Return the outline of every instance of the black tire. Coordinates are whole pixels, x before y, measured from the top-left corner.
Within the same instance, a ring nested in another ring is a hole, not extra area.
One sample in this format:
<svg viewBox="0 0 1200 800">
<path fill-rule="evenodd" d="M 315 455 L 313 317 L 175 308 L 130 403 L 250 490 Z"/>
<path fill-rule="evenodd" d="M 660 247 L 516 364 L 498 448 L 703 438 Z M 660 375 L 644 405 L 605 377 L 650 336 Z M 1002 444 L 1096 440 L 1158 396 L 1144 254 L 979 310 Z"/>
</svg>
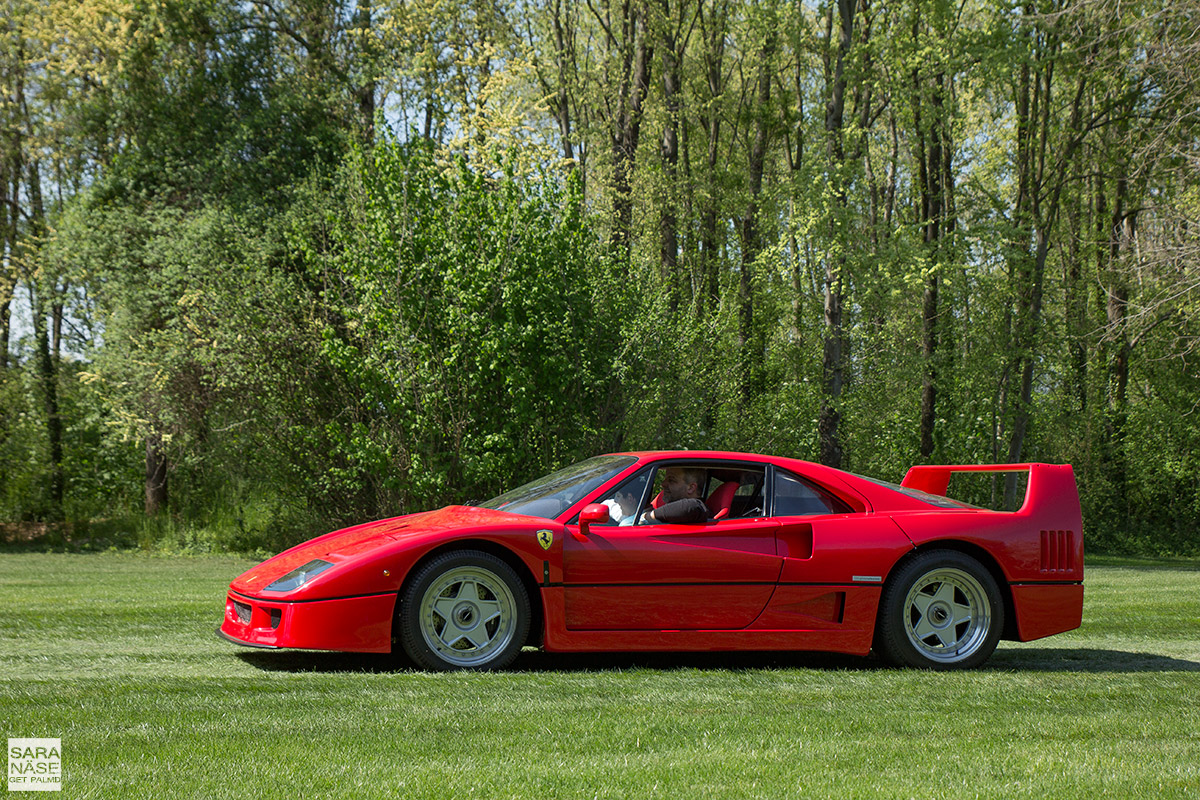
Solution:
<svg viewBox="0 0 1200 800">
<path fill-rule="evenodd" d="M 988 570 L 972 557 L 952 550 L 934 550 L 918 554 L 902 564 L 888 581 L 882 594 L 875 636 L 875 650 L 884 660 L 895 666 L 942 670 L 974 668 L 987 660 L 996 648 L 1004 625 L 1004 606 L 996 582 Z"/>
<path fill-rule="evenodd" d="M 432 670 L 498 670 L 512 662 L 525 643 L 530 625 L 530 601 L 524 585 L 512 567 L 496 556 L 478 550 L 462 550 L 441 554 L 418 569 L 401 593 L 396 622 L 402 647 L 410 659 L 420 667 Z"/>
</svg>

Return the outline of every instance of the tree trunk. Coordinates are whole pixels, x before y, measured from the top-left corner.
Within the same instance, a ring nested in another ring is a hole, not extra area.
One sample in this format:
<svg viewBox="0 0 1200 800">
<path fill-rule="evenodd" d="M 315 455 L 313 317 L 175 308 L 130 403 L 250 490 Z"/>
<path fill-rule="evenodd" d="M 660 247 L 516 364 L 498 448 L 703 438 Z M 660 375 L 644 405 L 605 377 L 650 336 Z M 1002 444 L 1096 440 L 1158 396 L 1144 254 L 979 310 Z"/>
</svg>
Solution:
<svg viewBox="0 0 1200 800">
<path fill-rule="evenodd" d="M 720 114 L 712 107 L 724 92 L 724 77 L 722 73 L 725 49 L 728 2 L 716 2 L 711 16 L 705 17 L 701 6 L 699 19 L 704 41 L 704 60 L 707 88 L 706 103 L 700 103 L 699 120 L 707 135 L 706 163 L 707 171 L 707 189 L 702 206 L 700 233 L 700 251 L 703 291 L 708 306 L 715 309 L 719 303 L 720 285 L 719 264 L 717 248 L 717 198 L 720 192 L 717 170 L 719 155 L 721 124 Z"/>
<path fill-rule="evenodd" d="M 619 45 L 621 49 L 622 69 L 618 100 L 619 110 L 612 134 L 613 166 L 613 244 L 616 252 L 628 265 L 632 250 L 632 179 L 644 110 L 644 103 L 649 87 L 650 63 L 653 57 L 653 48 L 648 42 L 643 8 L 627 8 L 626 18 L 622 20 L 624 39 Z"/>
<path fill-rule="evenodd" d="M 47 326 L 47 312 L 41 294 L 31 282 L 29 286 L 35 334 L 37 379 L 41 389 L 46 418 L 50 474 L 49 489 L 50 508 L 49 517 L 55 520 L 63 519 L 64 482 L 63 465 L 62 424 L 59 406 L 56 363 L 51 355 Z"/>
<path fill-rule="evenodd" d="M 754 263 L 763 249 L 759 215 L 765 160 L 770 138 L 768 120 L 772 74 L 770 68 L 775 48 L 775 35 L 772 29 L 767 34 L 759 53 L 754 136 L 751 142 L 748 161 L 749 202 L 741 222 L 741 234 L 742 254 L 739 279 L 739 363 L 741 400 L 748 401 L 756 392 L 758 367 L 763 357 L 763 343 L 755 325 L 752 288 Z"/>
<path fill-rule="evenodd" d="M 1080 191 L 1075 196 L 1074 204 L 1068 210 L 1070 228 L 1064 273 L 1064 321 L 1068 339 L 1069 361 L 1069 383 L 1079 411 L 1084 414 L 1087 410 L 1087 347 L 1085 341 L 1087 329 L 1087 303 L 1083 280 L 1083 255 L 1081 246 L 1084 240 L 1086 223 L 1083 209 L 1086 192 Z"/>
<path fill-rule="evenodd" d="M 374 125 L 376 110 L 376 81 L 370 77 L 360 77 L 360 83 L 354 90 L 359 125 L 363 142 L 369 147 L 374 142 Z M 370 0 L 357 0 L 355 16 L 355 26 L 358 32 L 357 39 L 359 43 L 358 56 L 361 60 L 366 62 L 364 71 L 369 76 L 374 70 L 374 59 L 372 53 L 363 51 L 371 41 L 370 32 L 372 25 L 372 12 Z"/>
<path fill-rule="evenodd" d="M 167 508 L 168 502 L 168 461 L 163 448 L 161 437 L 157 434 L 150 434 L 146 440 L 145 483 L 145 515 L 151 518 Z"/>
<path fill-rule="evenodd" d="M 573 169 L 575 156 L 572 140 L 572 129 L 568 89 L 568 75 L 567 64 L 568 52 L 573 52 L 573 29 L 563 24 L 562 15 L 562 0 L 554 0 L 552 12 L 558 81 L 558 86 L 555 93 L 555 115 L 560 134 L 564 158 L 570 165 Z"/>
<path fill-rule="evenodd" d="M 0 370 L 7 369 L 9 361 L 8 355 L 9 349 L 12 292 L 5 284 L 0 290 L 4 292 L 3 299 L 0 303 Z"/>
<path fill-rule="evenodd" d="M 41 281 L 29 280 L 29 287 L 35 337 L 37 376 L 42 392 L 46 416 L 50 473 L 49 491 L 51 504 L 50 515 L 53 519 L 62 519 L 64 494 L 63 455 L 63 431 L 59 408 L 57 359 L 53 358 L 51 352 L 47 318 L 50 312 L 45 294 L 53 292 L 53 281 L 43 277 Z M 28 166 L 27 192 L 29 199 L 28 209 L 30 242 L 26 249 L 27 253 L 36 251 L 47 231 L 42 197 L 38 161 L 32 160 Z"/>
<path fill-rule="evenodd" d="M 1126 211 L 1128 183 L 1123 174 L 1115 182 L 1112 210 L 1108 215 L 1103 182 L 1097 192 L 1098 262 L 1099 283 L 1104 294 L 1105 332 L 1101 349 L 1101 362 L 1106 382 L 1104 399 L 1103 434 L 1100 445 L 1101 459 L 1100 468 L 1110 484 L 1118 508 L 1127 504 L 1127 473 L 1125 439 L 1127 416 L 1127 394 L 1131 349 L 1127 326 L 1129 287 L 1121 266 L 1122 250 L 1131 244 L 1133 229 L 1133 214 Z"/>
<path fill-rule="evenodd" d="M 5 271 L 0 276 L 0 370 L 7 369 L 11 324 L 11 303 L 17 283 L 11 259 L 15 230 L 9 223 L 9 213 L 10 201 L 16 201 L 10 195 L 11 182 L 8 172 L 9 162 L 7 153 L 0 153 L 0 263 Z"/>
<path fill-rule="evenodd" d="M 939 325 L 938 291 L 941 278 L 942 240 L 946 225 L 945 180 L 951 172 L 951 153 L 947 145 L 948 129 L 944 99 L 946 77 L 941 72 L 931 79 L 927 90 L 918 67 L 912 74 L 919 217 L 928 265 L 922 301 L 922 383 L 919 422 L 919 454 L 922 461 L 929 461 L 933 455 L 937 408 Z M 921 21 L 917 16 L 913 24 L 913 40 L 919 44 Z M 922 112 L 928 95 L 928 115 Z"/>
<path fill-rule="evenodd" d="M 5 271 L 0 277 L 0 368 L 6 368 L 9 362 L 9 350 L 11 330 L 11 304 L 19 279 L 13 259 L 16 251 L 18 225 L 20 218 L 19 198 L 22 168 L 20 137 L 19 133 L 12 137 L 6 150 L 0 151 L 0 261 Z M 23 91 L 23 86 L 18 76 L 17 91 Z"/>
<path fill-rule="evenodd" d="M 1130 354 L 1129 336 L 1125 325 L 1129 300 L 1129 288 L 1119 267 L 1122 245 L 1132 240 L 1134 213 L 1125 211 L 1128 189 L 1127 180 L 1122 175 L 1116 182 L 1114 203 L 1107 236 L 1107 269 L 1103 272 L 1106 295 L 1106 337 L 1110 343 L 1107 356 L 1108 381 L 1107 404 L 1113 418 L 1112 436 L 1117 440 L 1123 435 L 1124 416 L 1126 409 Z"/>
<path fill-rule="evenodd" d="M 801 348 L 804 309 L 805 279 L 811 266 L 808 256 L 810 252 L 809 238 L 805 237 L 803 248 L 796 235 L 796 209 L 794 197 L 788 197 L 789 223 L 788 227 L 789 243 L 792 251 L 791 282 L 792 291 L 790 328 L 793 347 Z M 794 186 L 803 170 L 805 154 L 805 106 L 804 99 L 805 65 L 797 64 L 795 72 L 795 92 L 797 108 L 797 120 L 795 125 L 796 143 L 794 154 L 789 139 L 786 149 L 789 169 Z M 802 258 L 801 249 L 805 252 Z"/>
<path fill-rule="evenodd" d="M 824 338 L 822 372 L 822 401 L 818 419 L 819 457 L 822 464 L 841 468 L 844 453 L 840 437 L 841 399 L 845 383 L 846 350 L 845 345 L 844 306 L 847 233 L 842 226 L 847 204 L 847 187 L 844 172 L 846 161 L 843 143 L 843 126 L 847 81 L 845 73 L 847 58 L 852 44 L 857 0 L 837 0 L 838 14 L 838 44 L 832 70 L 827 69 L 827 98 L 825 125 L 829 170 L 834 206 L 830 219 L 831 252 L 826 256 L 826 269 L 824 285 Z M 834 11 L 830 8 L 826 22 L 827 33 L 832 33 Z"/>
<path fill-rule="evenodd" d="M 660 153 L 665 179 L 665 186 L 660 223 L 660 266 L 663 283 L 674 300 L 677 262 L 678 258 L 678 228 L 676 206 L 677 167 L 679 156 L 680 65 L 682 60 L 679 50 L 679 33 L 671 28 L 673 24 L 669 0 L 662 0 L 662 8 L 666 30 L 662 44 L 662 79 L 663 95 L 666 117 L 660 149 Z"/>
<path fill-rule="evenodd" d="M 64 280 L 62 286 L 54 285 L 54 289 L 51 307 L 50 349 L 56 368 L 60 360 L 62 344 L 62 333 L 64 318 L 64 303 L 63 299 L 69 289 L 69 284 Z"/>
</svg>

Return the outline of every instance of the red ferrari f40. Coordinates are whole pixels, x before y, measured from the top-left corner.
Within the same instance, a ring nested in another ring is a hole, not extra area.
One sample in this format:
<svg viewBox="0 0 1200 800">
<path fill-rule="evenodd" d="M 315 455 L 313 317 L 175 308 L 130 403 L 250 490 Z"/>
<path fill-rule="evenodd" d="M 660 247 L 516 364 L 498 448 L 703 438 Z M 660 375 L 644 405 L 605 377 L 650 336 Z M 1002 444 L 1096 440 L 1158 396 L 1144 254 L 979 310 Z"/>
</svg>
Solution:
<svg viewBox="0 0 1200 800">
<path fill-rule="evenodd" d="M 527 644 L 551 651 L 824 651 L 877 656 L 898 666 L 941 669 L 977 667 L 991 655 L 1000 639 L 1029 641 L 1079 627 L 1084 593 L 1081 511 L 1070 465 L 913 466 L 900 486 L 789 458 L 725 452 L 688 451 L 611 454 L 595 457 L 562 469 L 478 505 L 450 507 L 362 524 L 327 534 L 282 552 L 235 579 L 229 588 L 220 635 L 245 646 L 382 653 L 400 650 L 427 669 L 494 669 L 508 665 Z M 946 498 L 950 477 L 956 472 L 1027 472 L 1025 500 L 1017 511 L 992 511 Z"/>
</svg>

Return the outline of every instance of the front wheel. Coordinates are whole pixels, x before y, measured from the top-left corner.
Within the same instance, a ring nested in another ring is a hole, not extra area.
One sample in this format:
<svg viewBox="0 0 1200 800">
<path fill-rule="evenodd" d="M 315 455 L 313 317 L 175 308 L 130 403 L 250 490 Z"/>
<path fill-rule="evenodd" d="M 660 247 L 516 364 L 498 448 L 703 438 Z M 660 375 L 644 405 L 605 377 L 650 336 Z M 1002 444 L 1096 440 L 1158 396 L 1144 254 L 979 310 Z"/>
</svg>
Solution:
<svg viewBox="0 0 1200 800">
<path fill-rule="evenodd" d="M 421 568 L 402 592 L 397 620 L 401 643 L 408 656 L 420 667 L 437 670 L 484 670 L 501 668 L 513 660 L 525 642 L 530 624 L 530 602 L 524 585 L 513 569 L 501 559 L 481 551 L 466 550 L 441 554 Z"/>
<path fill-rule="evenodd" d="M 881 657 L 893 665 L 932 669 L 958 669 L 976 667 L 988 659 L 997 646 L 1003 626 L 1003 604 L 995 580 L 977 560 L 956 551 L 938 550 L 920 554 L 900 567 L 884 588 L 874 646 Z"/>
</svg>

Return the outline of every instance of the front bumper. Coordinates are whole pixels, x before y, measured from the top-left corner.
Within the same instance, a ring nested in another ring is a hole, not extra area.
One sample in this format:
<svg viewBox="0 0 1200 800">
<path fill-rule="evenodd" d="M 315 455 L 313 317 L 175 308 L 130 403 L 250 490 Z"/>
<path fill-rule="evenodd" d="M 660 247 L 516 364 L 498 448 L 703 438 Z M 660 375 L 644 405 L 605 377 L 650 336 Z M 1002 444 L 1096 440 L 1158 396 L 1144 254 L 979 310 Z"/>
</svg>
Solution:
<svg viewBox="0 0 1200 800">
<path fill-rule="evenodd" d="M 229 591 L 227 595 L 224 620 L 217 632 L 224 638 L 239 645 L 269 649 L 292 648 L 354 652 L 386 653 L 391 651 L 391 631 L 397 596 L 391 593 L 317 600 L 286 601 L 257 597 Z"/>
<path fill-rule="evenodd" d="M 237 645 L 255 648 L 276 650 L 274 649 L 281 649 L 274 645 L 270 645 L 246 641 L 237 638 L 228 634 L 223 630 L 223 626 L 218 626 L 215 630 L 216 634 L 221 638 L 229 642 Z"/>
</svg>

